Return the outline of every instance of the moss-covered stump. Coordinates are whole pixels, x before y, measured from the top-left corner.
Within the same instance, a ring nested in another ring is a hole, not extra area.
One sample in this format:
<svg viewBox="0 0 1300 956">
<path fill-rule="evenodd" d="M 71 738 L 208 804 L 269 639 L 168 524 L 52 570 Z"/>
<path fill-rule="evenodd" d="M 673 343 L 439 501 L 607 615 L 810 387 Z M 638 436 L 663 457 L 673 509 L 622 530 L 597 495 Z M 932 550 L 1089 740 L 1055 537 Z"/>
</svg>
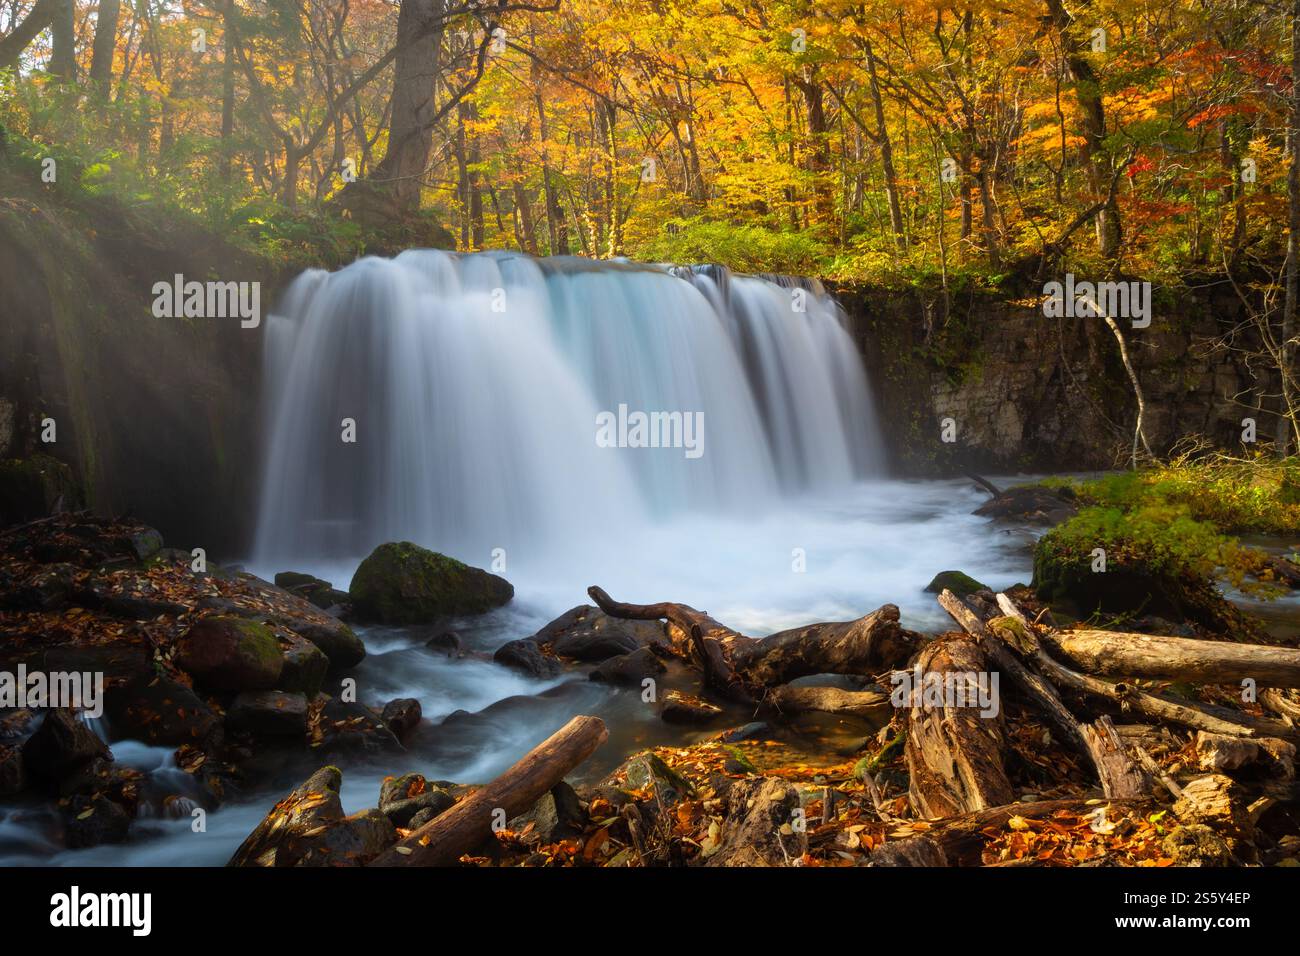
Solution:
<svg viewBox="0 0 1300 956">
<path fill-rule="evenodd" d="M 429 623 L 451 615 L 482 613 L 509 602 L 514 596 L 513 586 L 503 578 L 408 542 L 382 544 L 371 553 L 356 571 L 349 589 L 355 614 L 362 620 L 391 624 Z"/>
</svg>

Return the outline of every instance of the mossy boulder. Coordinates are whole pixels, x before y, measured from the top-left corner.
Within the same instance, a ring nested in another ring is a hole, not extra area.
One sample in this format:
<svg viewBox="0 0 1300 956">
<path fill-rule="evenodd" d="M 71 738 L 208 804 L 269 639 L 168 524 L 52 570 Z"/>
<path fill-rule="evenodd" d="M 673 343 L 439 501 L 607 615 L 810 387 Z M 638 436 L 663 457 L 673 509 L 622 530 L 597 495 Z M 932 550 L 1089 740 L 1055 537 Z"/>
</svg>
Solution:
<svg viewBox="0 0 1300 956">
<path fill-rule="evenodd" d="M 175 663 L 209 689 L 236 691 L 273 689 L 280 679 L 284 662 L 279 642 L 265 623 L 232 615 L 203 618 L 190 627 L 178 642 Z"/>
<path fill-rule="evenodd" d="M 1211 578 L 1193 568 L 1169 561 L 1130 540 L 1081 541 L 1067 533 L 1052 532 L 1040 539 L 1035 548 L 1033 586 L 1039 598 L 1083 618 L 1098 614 L 1127 618 L 1150 617 L 1194 623 L 1215 633 L 1253 640 L 1261 638 L 1260 628 L 1224 597 Z M 1106 551 L 1103 567 L 1097 548 Z"/>
<path fill-rule="evenodd" d="M 81 504 L 78 486 L 71 468 L 67 464 L 47 455 L 37 454 L 25 459 L 12 459 L 0 461 L 0 527 L 23 523 L 48 516 L 61 503 L 66 510 L 73 510 Z"/>
<path fill-rule="evenodd" d="M 479 614 L 505 604 L 513 598 L 514 587 L 503 578 L 408 542 L 394 542 L 380 545 L 362 563 L 355 573 L 349 589 L 355 613 L 360 619 L 389 624 L 410 624 L 429 623 L 451 615 Z"/>
<path fill-rule="evenodd" d="M 963 598 L 982 590 L 989 590 L 986 585 L 958 570 L 947 570 L 937 574 L 924 590 L 929 593 L 940 593 L 946 589 Z"/>
</svg>

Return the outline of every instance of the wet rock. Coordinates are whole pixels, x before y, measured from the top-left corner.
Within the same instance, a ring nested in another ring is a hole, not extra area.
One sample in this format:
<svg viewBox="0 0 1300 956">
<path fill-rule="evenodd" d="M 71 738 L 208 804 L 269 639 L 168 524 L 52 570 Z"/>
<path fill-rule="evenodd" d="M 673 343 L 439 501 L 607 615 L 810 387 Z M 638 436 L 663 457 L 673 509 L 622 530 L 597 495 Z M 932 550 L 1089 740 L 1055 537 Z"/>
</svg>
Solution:
<svg viewBox="0 0 1300 956">
<path fill-rule="evenodd" d="M 670 805 L 684 797 L 693 794 L 694 788 L 688 780 L 670 767 L 659 757 L 652 753 L 636 755 L 625 764 L 624 771 L 628 789 L 651 792 L 661 804 Z"/>
<path fill-rule="evenodd" d="M 588 818 L 575 791 L 566 783 L 561 781 L 539 799 L 530 810 L 510 821 L 507 828 L 523 835 L 526 842 L 537 842 L 543 845 L 577 837 L 582 834 Z M 524 833 L 531 823 L 532 829 Z"/>
<path fill-rule="evenodd" d="M 514 589 L 505 579 L 408 542 L 380 544 L 358 567 L 349 589 L 355 614 L 361 619 L 391 624 L 429 623 L 451 615 L 484 613 L 513 599 Z"/>
<path fill-rule="evenodd" d="M 385 706 L 381 714 L 381 718 L 385 724 L 398 739 L 402 739 L 418 726 L 422 718 L 422 710 L 420 702 L 413 698 L 403 698 L 390 701 Z"/>
<path fill-rule="evenodd" d="M 103 796 L 75 795 L 69 801 L 66 812 L 65 841 L 69 849 L 87 848 L 107 844 L 121 843 L 126 840 L 131 822 L 131 816 L 121 805 Z"/>
<path fill-rule="evenodd" d="M 760 777 L 737 782 L 727 794 L 728 811 L 722 827 L 720 837 L 713 846 L 706 846 L 703 854 L 706 866 L 714 867 L 785 866 L 801 858 L 807 849 L 807 835 L 802 827 L 796 829 L 793 824 L 794 811 L 800 807 L 798 791 L 791 784 L 777 778 Z"/>
<path fill-rule="evenodd" d="M 142 675 L 120 686 L 106 690 L 106 712 L 115 732 L 159 746 L 178 746 L 184 744 L 202 744 L 220 724 L 217 714 L 189 688 L 167 678 Z"/>
<path fill-rule="evenodd" d="M 79 570 L 75 565 L 68 563 L 59 563 L 41 567 L 33 574 L 21 582 L 0 588 L 0 605 L 22 609 L 45 610 L 58 610 L 68 606 L 76 589 L 76 582 Z"/>
<path fill-rule="evenodd" d="M 676 691 L 670 691 L 664 696 L 660 714 L 661 719 L 668 723 L 679 724 L 705 724 L 719 717 L 724 713 L 721 708 L 701 698 Z"/>
<path fill-rule="evenodd" d="M 718 740 L 729 743 L 750 740 L 771 739 L 771 728 L 766 722 L 756 721 L 725 731 L 718 736 Z"/>
<path fill-rule="evenodd" d="M 432 820 L 456 804 L 455 798 L 445 790 L 432 788 L 411 798 L 396 801 L 380 808 L 393 825 L 405 829 L 414 829 Z"/>
<path fill-rule="evenodd" d="M 1060 524 L 1074 515 L 1079 507 L 1073 490 L 1067 487 L 1051 488 L 1040 485 L 1024 485 L 1010 488 L 981 505 L 973 514 L 1002 520 L 1019 521 L 1042 525 L 1053 525 Z"/>
<path fill-rule="evenodd" d="M 301 737 L 307 733 L 307 700 L 302 694 L 271 691 L 243 691 L 233 701 L 226 714 L 225 725 L 227 730 L 234 733 L 246 733 L 258 737 Z"/>
<path fill-rule="evenodd" d="M 535 641 L 528 639 L 522 639 L 509 642 L 498 649 L 493 658 L 496 662 L 534 677 L 545 678 L 559 674 L 563 669 L 560 662 L 543 654 Z"/>
<path fill-rule="evenodd" d="M 96 758 L 111 758 L 111 753 L 106 744 L 68 709 L 49 710 L 40 727 L 26 742 L 22 750 L 26 767 L 32 776 L 43 780 L 57 782 Z"/>
<path fill-rule="evenodd" d="M 426 646 L 434 650 L 444 653 L 450 657 L 458 656 L 462 647 L 462 641 L 460 635 L 453 631 L 445 631 L 428 640 Z"/>
<path fill-rule="evenodd" d="M 663 624 L 651 621 L 631 621 L 612 618 L 592 605 L 579 605 L 569 610 L 543 627 L 531 639 L 540 645 L 547 646 L 557 655 L 587 662 L 595 662 L 636 651 L 639 647 L 656 643 L 665 643 Z"/>
<path fill-rule="evenodd" d="M 306 694 L 309 698 L 319 693 L 329 668 L 329 659 L 314 643 L 295 635 L 289 639 L 282 652 L 283 662 L 281 674 L 278 683 L 278 689 Z"/>
<path fill-rule="evenodd" d="M 316 607 L 325 610 L 350 603 L 350 597 L 348 593 L 337 589 L 329 582 L 304 573 L 288 571 L 275 574 L 274 582 L 276 586 L 304 599 Z"/>
<path fill-rule="evenodd" d="M 144 562 L 155 556 L 162 550 L 164 542 L 162 536 L 157 530 L 150 528 L 143 528 L 128 535 L 126 540 L 137 561 Z"/>
<path fill-rule="evenodd" d="M 27 776 L 21 748 L 14 745 L 0 744 L 0 798 L 16 795 L 27 788 Z"/>
<path fill-rule="evenodd" d="M 936 575 L 924 590 L 928 593 L 940 593 L 946 589 L 963 598 L 978 591 L 989 590 L 984 584 L 957 570 L 946 570 Z"/>
<path fill-rule="evenodd" d="M 665 672 L 666 668 L 650 647 L 640 647 L 635 651 L 607 659 L 598 665 L 589 676 L 594 681 L 625 685 L 641 686 L 643 680 L 654 677 Z"/>
<path fill-rule="evenodd" d="M 448 790 L 428 781 L 419 773 L 409 773 L 398 777 L 386 779 L 381 786 L 379 808 L 395 826 L 405 829 L 415 829 L 435 818 L 455 804 L 455 798 Z"/>
<path fill-rule="evenodd" d="M 343 814 L 339 793 L 343 774 L 335 767 L 329 766 L 319 770 L 276 805 L 236 851 L 227 865 L 281 867 L 304 866 L 357 866 L 366 864 L 397 841 L 397 834 L 391 822 L 377 809 L 365 810 L 348 817 Z"/>
<path fill-rule="evenodd" d="M 321 749 L 328 753 L 367 754 L 387 754 L 403 752 L 404 748 L 396 737 L 378 715 L 360 703 L 343 701 L 339 698 L 330 698 L 323 706 L 320 717 Z"/>
<path fill-rule="evenodd" d="M 192 625 L 179 640 L 175 659 L 177 664 L 202 684 L 213 689 L 234 691 L 271 689 L 277 685 L 283 668 L 283 659 L 278 641 L 267 625 L 246 618 L 230 615 L 205 618 Z"/>
<path fill-rule="evenodd" d="M 207 598 L 200 602 L 200 607 L 212 607 L 237 616 L 262 619 L 291 631 L 316 645 L 329 659 L 331 668 L 337 669 L 355 667 L 365 656 L 364 644 L 346 623 L 328 614 L 301 598 L 249 574 L 241 573 L 236 578 L 242 590 L 256 601 L 255 606 L 246 606 L 220 598 Z"/>
</svg>

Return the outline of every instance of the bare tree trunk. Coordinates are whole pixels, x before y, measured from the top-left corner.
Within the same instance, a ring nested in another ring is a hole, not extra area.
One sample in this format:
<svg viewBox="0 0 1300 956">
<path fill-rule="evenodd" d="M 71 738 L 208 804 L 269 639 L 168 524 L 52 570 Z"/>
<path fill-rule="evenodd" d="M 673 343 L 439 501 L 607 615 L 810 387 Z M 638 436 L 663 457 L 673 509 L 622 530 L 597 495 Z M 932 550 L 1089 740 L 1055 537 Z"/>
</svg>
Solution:
<svg viewBox="0 0 1300 956">
<path fill-rule="evenodd" d="M 89 79 L 96 88 L 97 95 L 106 100 L 111 88 L 113 63 L 116 46 L 116 35 L 120 12 L 120 0 L 100 0 L 98 7 L 96 27 L 92 51 L 92 61 L 89 73 Z"/>
<path fill-rule="evenodd" d="M 223 181 L 229 181 L 231 174 L 233 140 L 235 87 L 234 80 L 235 59 L 231 47 L 237 41 L 230 24 L 234 14 L 234 0 L 224 0 L 222 11 L 223 25 L 222 48 L 222 99 L 219 172 Z"/>
<path fill-rule="evenodd" d="M 48 72 L 67 81 L 76 81 L 74 4 L 73 0 L 56 0 L 51 26 L 52 38 L 52 51 L 48 66 Z"/>
<path fill-rule="evenodd" d="M 7 35 L 0 39 L 0 70 L 6 69 L 17 64 L 21 55 L 31 43 L 53 20 L 60 0 L 38 0 L 25 19 Z"/>
<path fill-rule="evenodd" d="M 878 80 L 875 56 L 868 40 L 865 45 L 870 91 L 877 130 L 875 139 L 879 145 L 891 226 L 897 246 L 901 249 L 905 246 L 905 232 L 894 162 L 892 142 L 885 119 L 883 101 Z"/>
</svg>

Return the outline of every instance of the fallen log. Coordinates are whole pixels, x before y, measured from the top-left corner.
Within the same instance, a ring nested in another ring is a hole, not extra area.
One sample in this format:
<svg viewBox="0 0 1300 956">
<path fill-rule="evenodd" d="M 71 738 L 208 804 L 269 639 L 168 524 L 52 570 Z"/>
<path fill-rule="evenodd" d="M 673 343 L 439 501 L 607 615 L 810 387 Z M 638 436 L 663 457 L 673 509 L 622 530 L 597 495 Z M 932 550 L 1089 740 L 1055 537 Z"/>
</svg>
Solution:
<svg viewBox="0 0 1300 956">
<path fill-rule="evenodd" d="M 1043 637 L 1049 648 L 1077 668 L 1104 676 L 1137 677 L 1216 684 L 1237 683 L 1249 678 L 1262 686 L 1300 687 L 1300 649 L 1097 630 L 1049 631 Z"/>
<path fill-rule="evenodd" d="M 930 819 L 952 817 L 1013 801 L 1015 795 L 1003 765 L 1004 740 L 1000 712 L 985 717 L 977 707 L 958 705 L 952 697 L 937 703 L 924 687 L 912 687 L 905 754 L 909 775 L 909 799 L 917 816 Z M 985 656 L 971 639 L 953 637 L 933 641 L 922 650 L 914 667 L 927 680 L 969 681 L 974 674 L 988 673 Z"/>
<path fill-rule="evenodd" d="M 587 592 L 600 609 L 612 617 L 637 620 L 666 620 L 672 651 L 701 667 L 710 686 L 737 699 L 752 701 L 763 698 L 764 690 L 800 677 L 822 674 L 862 675 L 894 668 L 906 662 L 921 642 L 919 635 L 900 627 L 898 607 L 888 604 L 854 621 L 816 623 L 759 638 L 743 635 L 689 605 L 666 603 L 639 605 L 614 601 L 603 589 L 593 585 Z"/>
<path fill-rule="evenodd" d="M 1258 697 L 1259 703 L 1268 709 L 1293 723 L 1300 724 L 1300 701 L 1294 691 L 1289 692 L 1285 690 L 1274 688 L 1267 688 L 1260 691 Z"/>
<path fill-rule="evenodd" d="M 1106 797 L 1138 797 L 1149 791 L 1149 781 L 1135 765 L 1107 717 L 1104 725 L 1088 726 L 1077 720 L 1060 698 L 1054 687 L 1040 673 L 1018 659 L 999 635 L 990 630 L 965 602 L 947 589 L 939 595 L 939 602 L 958 623 L 979 642 L 995 666 L 1010 677 L 1021 691 L 1034 703 L 1062 734 L 1065 742 L 1091 761 Z M 1026 629 L 1027 621 L 1015 610 L 1019 620 Z"/>
<path fill-rule="evenodd" d="M 1161 722 L 1170 722 L 1193 729 L 1228 735 L 1278 737 L 1295 740 L 1298 730 L 1284 721 L 1258 717 L 1215 705 L 1173 701 L 1143 691 L 1129 683 L 1114 683 L 1073 670 L 1046 653 L 1035 639 L 1032 649 L 1026 653 L 1041 673 L 1055 685 L 1108 699 L 1120 705 L 1123 710 Z M 1036 634 L 1023 614 L 1005 594 L 998 594 L 998 605 L 1008 616 L 1017 620 L 1026 635 Z"/>
<path fill-rule="evenodd" d="M 1149 794 L 1152 781 L 1130 753 L 1108 716 L 1104 715 L 1090 725 L 1084 725 L 1083 730 L 1089 753 L 1107 798 L 1136 798 Z"/>
<path fill-rule="evenodd" d="M 760 700 L 760 714 L 787 716 L 809 712 L 816 712 L 852 716 L 878 722 L 885 722 L 892 716 L 893 708 L 888 695 L 871 691 L 851 691 L 829 687 L 797 687 L 783 685 L 772 689 Z"/>
<path fill-rule="evenodd" d="M 491 783 L 475 791 L 436 818 L 413 832 L 373 861 L 370 866 L 430 866 L 453 865 L 464 855 L 493 837 L 493 820 L 509 820 L 527 811 L 571 771 L 589 757 L 609 736 L 603 720 L 590 716 L 576 716 Z"/>
</svg>

